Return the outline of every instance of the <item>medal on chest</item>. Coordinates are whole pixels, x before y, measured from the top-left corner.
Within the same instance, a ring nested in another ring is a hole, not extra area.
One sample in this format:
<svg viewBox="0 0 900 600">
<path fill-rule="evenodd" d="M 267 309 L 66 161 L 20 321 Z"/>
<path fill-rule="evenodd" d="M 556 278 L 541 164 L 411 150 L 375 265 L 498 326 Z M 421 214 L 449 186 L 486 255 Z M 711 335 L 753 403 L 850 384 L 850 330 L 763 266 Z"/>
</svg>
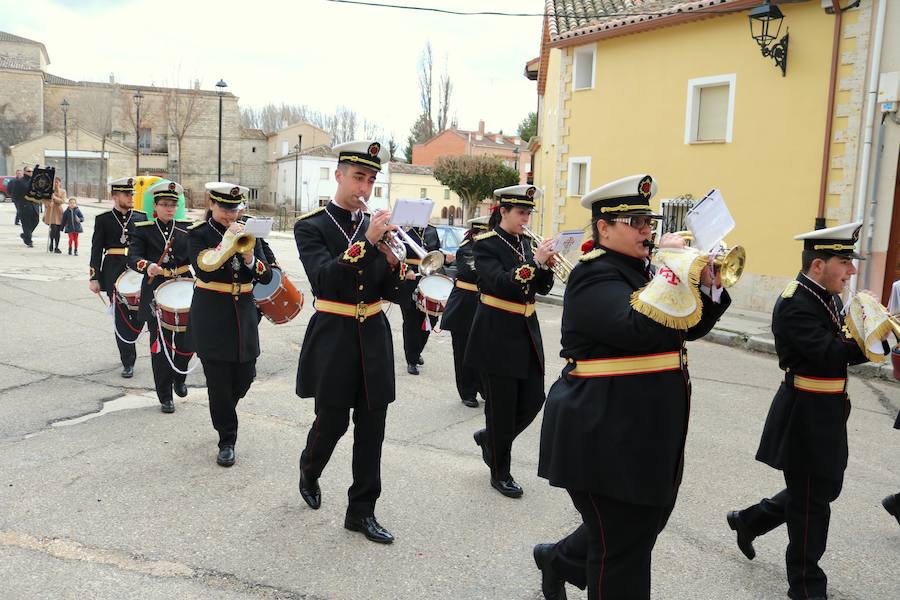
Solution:
<svg viewBox="0 0 900 600">
<path fill-rule="evenodd" d="M 231 262 L 232 268 L 236 273 L 239 269 L 240 265 L 240 261 L 237 255 L 234 255 Z"/>
</svg>

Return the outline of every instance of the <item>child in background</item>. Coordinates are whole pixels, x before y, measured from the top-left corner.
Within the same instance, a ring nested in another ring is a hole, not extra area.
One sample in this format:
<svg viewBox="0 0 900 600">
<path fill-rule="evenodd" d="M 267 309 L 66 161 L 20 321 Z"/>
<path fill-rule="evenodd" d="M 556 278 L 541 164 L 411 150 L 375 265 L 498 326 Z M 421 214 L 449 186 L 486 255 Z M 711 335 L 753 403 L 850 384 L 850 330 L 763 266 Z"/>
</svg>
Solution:
<svg viewBox="0 0 900 600">
<path fill-rule="evenodd" d="M 77 205 L 76 199 L 73 197 L 68 199 L 68 207 L 64 212 L 62 216 L 62 224 L 64 232 L 68 234 L 68 254 L 72 256 L 74 244 L 74 255 L 78 257 L 78 236 L 83 230 L 82 224 L 84 217 Z"/>
</svg>

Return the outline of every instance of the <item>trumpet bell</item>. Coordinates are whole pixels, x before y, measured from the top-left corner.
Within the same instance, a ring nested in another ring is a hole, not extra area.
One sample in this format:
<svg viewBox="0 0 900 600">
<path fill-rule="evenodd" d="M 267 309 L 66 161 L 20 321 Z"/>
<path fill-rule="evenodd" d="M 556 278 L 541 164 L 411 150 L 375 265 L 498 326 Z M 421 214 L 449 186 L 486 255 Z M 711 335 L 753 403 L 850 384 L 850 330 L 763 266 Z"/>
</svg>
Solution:
<svg viewBox="0 0 900 600">
<path fill-rule="evenodd" d="M 735 246 L 716 257 L 715 264 L 720 270 L 721 274 L 721 282 L 724 287 L 729 288 L 738 283 L 743 273 L 746 262 L 746 250 L 741 246 Z"/>
<path fill-rule="evenodd" d="M 430 251 L 421 259 L 421 263 L 419 269 L 423 276 L 427 276 L 433 274 L 443 266 L 445 261 L 445 257 L 443 253 L 439 251 Z"/>
</svg>

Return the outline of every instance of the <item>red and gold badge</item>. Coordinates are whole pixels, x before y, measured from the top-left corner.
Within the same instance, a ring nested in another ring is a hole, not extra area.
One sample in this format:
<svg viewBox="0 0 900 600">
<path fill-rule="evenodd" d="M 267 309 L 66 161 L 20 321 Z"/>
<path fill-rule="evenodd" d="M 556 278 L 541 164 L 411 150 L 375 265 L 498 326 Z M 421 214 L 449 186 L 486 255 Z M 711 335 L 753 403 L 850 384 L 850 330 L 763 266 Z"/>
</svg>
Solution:
<svg viewBox="0 0 900 600">
<path fill-rule="evenodd" d="M 364 241 L 358 241 L 347 248 L 343 255 L 343 260 L 353 263 L 357 262 L 365 256 L 366 250 Z"/>
<path fill-rule="evenodd" d="M 261 260 L 257 259 L 256 262 L 255 273 L 259 276 L 265 273 L 266 269 L 265 265 Z"/>
<path fill-rule="evenodd" d="M 148 261 L 142 259 L 136 262 L 137 271 L 143 273 L 148 265 Z"/>
<path fill-rule="evenodd" d="M 532 266 L 527 264 L 523 264 L 514 271 L 515 279 L 521 283 L 527 283 L 534 278 L 535 274 L 535 270 Z"/>
<path fill-rule="evenodd" d="M 650 198 L 652 191 L 652 179 L 650 176 L 646 176 L 640 181 L 639 186 L 639 193 L 643 198 L 648 199 Z"/>
</svg>

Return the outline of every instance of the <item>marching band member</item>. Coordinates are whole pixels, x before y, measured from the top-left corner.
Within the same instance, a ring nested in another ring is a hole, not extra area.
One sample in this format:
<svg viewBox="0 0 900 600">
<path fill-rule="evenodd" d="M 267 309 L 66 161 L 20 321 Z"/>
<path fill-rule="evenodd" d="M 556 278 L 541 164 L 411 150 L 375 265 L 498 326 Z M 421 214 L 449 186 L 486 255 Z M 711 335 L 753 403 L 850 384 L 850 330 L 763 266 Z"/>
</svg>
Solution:
<svg viewBox="0 0 900 600">
<path fill-rule="evenodd" d="M 419 375 L 418 366 L 424 364 L 421 354 L 429 338 L 431 329 L 436 325 L 438 318 L 428 316 L 417 307 L 414 295 L 419 282 L 418 276 L 421 260 L 407 243 L 406 247 L 407 253 L 405 261 L 407 268 L 407 274 L 402 286 L 399 305 L 401 309 L 403 324 L 402 328 L 404 353 L 407 365 L 407 372 L 412 375 Z M 411 227 L 405 231 L 417 244 L 427 252 L 440 250 L 440 239 L 436 228 L 429 224 L 423 228 Z M 430 323 L 425 324 L 428 318 Z"/>
<path fill-rule="evenodd" d="M 395 539 L 375 518 L 374 509 L 381 492 L 380 465 L 387 407 L 396 398 L 391 329 L 382 309 L 383 298 L 396 301 L 401 281 L 399 262 L 382 240 L 395 227 L 389 224 L 390 212 L 378 212 L 369 217 L 362 212 L 382 164 L 389 161 L 390 153 L 377 142 L 357 141 L 338 145 L 333 149 L 338 153 L 337 188 L 333 202 L 298 218 L 293 230 L 300 258 L 316 299 L 316 312 L 308 323 L 299 359 L 296 393 L 301 398 L 315 397 L 315 420 L 309 431 L 306 445 L 300 456 L 299 494 L 313 510 L 322 505 L 319 480 L 339 439 L 346 433 L 352 409 L 354 428 L 352 467 L 353 483 L 349 489 L 344 528 L 363 533 L 370 541 L 388 544 Z"/>
<path fill-rule="evenodd" d="M 117 344 L 123 369 L 121 375 L 125 378 L 132 378 L 136 356 L 134 344 L 143 326 L 139 317 L 118 301 L 114 283 L 127 267 L 128 241 L 134 224 L 148 219 L 145 213 L 134 209 L 134 178 L 123 178 L 111 182 L 110 189 L 114 208 L 96 216 L 92 238 L 89 277 L 89 289 L 94 293 L 106 292 L 114 315 L 114 326 Z"/>
<path fill-rule="evenodd" d="M 654 219 L 649 202 L 658 187 L 649 175 L 635 175 L 609 183 L 584 195 L 582 205 L 591 210 L 593 247 L 574 268 L 567 283 L 562 320 L 562 356 L 568 362 L 548 394 L 543 420 L 538 474 L 554 486 L 566 489 L 583 522 L 575 531 L 555 544 L 538 544 L 534 549 L 535 562 L 542 573 L 542 590 L 546 599 L 566 598 L 564 582 L 588 590 L 588 599 L 632 600 L 649 599 L 651 551 L 672 510 L 681 480 L 690 404 L 690 385 L 684 341 L 700 338 L 710 330 L 731 301 L 724 290 L 718 305 L 704 294 L 700 322 L 685 331 L 668 327 L 631 308 L 632 293 L 651 282 L 648 245 Z M 661 239 L 660 247 L 683 247 L 684 239 L 669 233 Z M 714 284 L 709 271 L 704 269 L 702 285 Z"/>
<path fill-rule="evenodd" d="M 189 315 L 191 337 L 196 352 L 201 361 L 207 382 L 211 420 L 219 435 L 217 463 L 226 468 L 235 463 L 235 446 L 238 428 L 237 403 L 247 392 L 253 380 L 256 359 L 260 352 L 258 336 L 258 314 L 251 294 L 254 282 L 268 283 L 273 275 L 262 254 L 258 239 L 251 249 L 236 252 L 230 257 L 220 250 L 242 230 L 237 220 L 248 188 L 224 182 L 206 183 L 211 203 L 209 217 L 204 221 L 197 222 L 189 228 L 189 251 L 192 267 L 197 279 Z"/>
<path fill-rule="evenodd" d="M 488 232 L 478 235 L 473 249 L 480 300 L 475 312 L 466 351 L 465 364 L 479 371 L 485 406 L 485 428 L 474 433 L 475 443 L 481 447 L 483 459 L 490 469 L 490 483 L 499 493 L 511 498 L 520 498 L 524 492 L 510 473 L 511 451 L 514 440 L 534 419 L 544 403 L 544 358 L 540 327 L 535 311 L 535 294 L 548 294 L 553 285 L 553 274 L 548 265 L 554 257 L 553 240 L 545 240 L 533 253 L 530 240 L 524 232 L 541 191 L 530 185 L 517 185 L 495 190 L 494 195 L 499 200 L 490 217 Z"/>
<path fill-rule="evenodd" d="M 469 221 L 470 227 L 456 253 L 457 275 L 453 290 L 449 297 L 441 319 L 441 328 L 451 332 L 456 384 L 462 403 L 468 407 L 477 408 L 479 404 L 476 397 L 479 387 L 478 373 L 464 363 L 465 351 L 475 311 L 478 305 L 478 291 L 473 250 L 474 244 L 473 236 L 488 231 L 487 223 L 488 216 L 474 218 Z"/>
<path fill-rule="evenodd" d="M 850 412 L 850 402 L 847 393 L 847 367 L 868 360 L 857 343 L 845 333 L 842 302 L 839 297 L 850 277 L 857 272 L 852 260 L 862 258 L 855 250 L 862 222 L 808 232 L 794 238 L 804 242 L 801 273 L 787 287 L 774 305 L 772 325 L 780 368 L 785 371 L 785 377 L 772 402 L 755 459 L 783 472 L 786 488 L 775 495 L 743 510 L 728 512 L 728 526 L 736 532 L 738 547 L 749 560 L 755 558 L 754 539 L 786 522 L 789 541 L 785 557 L 790 599 L 826 599 L 827 577 L 818 563 L 825 552 L 830 515 L 830 504 L 839 496 L 848 459 L 846 422 Z"/>
<path fill-rule="evenodd" d="M 166 344 L 169 355 L 178 371 L 186 371 L 192 354 L 188 332 L 174 332 L 163 328 L 163 338 L 159 340 L 159 326 L 151 307 L 155 291 L 161 284 L 180 276 L 191 277 L 187 227 L 191 225 L 191 221 L 177 221 L 174 217 L 183 186 L 173 182 L 161 181 L 146 190 L 153 195 L 155 221 L 148 220 L 137 223 L 130 238 L 128 261 L 129 268 L 143 274 L 138 317 L 141 322 L 147 323 L 150 334 L 151 362 L 156 392 L 164 413 L 174 413 L 173 390 L 180 397 L 187 396 L 186 375 L 174 371 L 161 344 Z"/>
</svg>

